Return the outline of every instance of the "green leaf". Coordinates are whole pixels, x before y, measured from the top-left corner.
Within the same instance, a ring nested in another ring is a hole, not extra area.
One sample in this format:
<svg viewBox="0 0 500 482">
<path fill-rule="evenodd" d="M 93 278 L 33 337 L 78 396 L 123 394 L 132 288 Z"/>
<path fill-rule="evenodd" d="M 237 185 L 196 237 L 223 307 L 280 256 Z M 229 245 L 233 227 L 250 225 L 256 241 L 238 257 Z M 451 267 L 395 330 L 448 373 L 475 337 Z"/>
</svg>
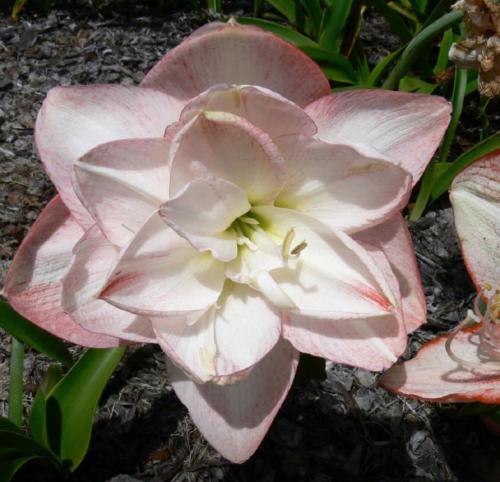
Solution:
<svg viewBox="0 0 500 482">
<path fill-rule="evenodd" d="M 65 466 L 71 471 L 75 470 L 84 458 L 88 449 L 91 435 L 93 418 L 101 395 L 108 381 L 123 355 L 125 347 L 109 349 L 89 349 L 61 380 L 51 390 L 46 400 L 47 433 L 50 447 L 60 458 Z"/>
<path fill-rule="evenodd" d="M 271 21 L 248 17 L 238 17 L 237 20 L 240 24 L 255 25 L 279 36 L 289 42 L 298 47 L 307 46 L 319 46 L 315 42 L 306 36 L 301 34 L 298 32 L 287 27 Z"/>
<path fill-rule="evenodd" d="M 456 129 L 462 112 L 467 82 L 467 70 L 457 66 L 455 71 L 453 91 L 451 100 L 452 104 L 452 113 L 450 123 L 445 134 L 438 156 L 439 161 L 446 162 L 448 157 L 450 148 L 455 135 Z"/>
<path fill-rule="evenodd" d="M 416 77 L 410 76 L 405 76 L 400 80 L 399 85 L 399 91 L 408 92 L 414 92 L 430 94 L 437 88 L 437 84 L 432 84 L 424 81 Z"/>
<path fill-rule="evenodd" d="M 22 433 L 22 429 L 17 425 L 7 418 L 3 417 L 0 416 L 0 431 L 11 431 L 19 433 Z"/>
<path fill-rule="evenodd" d="M 14 311 L 15 310 L 6 303 L 0 300 L 0 327 L 20 341 L 31 346 L 37 350 L 58 361 L 69 367 L 73 364 L 73 360 L 71 355 L 63 342 L 30 322 Z"/>
<path fill-rule="evenodd" d="M 449 164 L 447 163 L 432 162 L 427 168 L 422 179 L 422 180 L 417 198 L 411 210 L 409 217 L 410 222 L 415 222 L 421 217 L 427 206 L 430 196 L 432 188 L 436 181 L 448 168 Z"/>
<path fill-rule="evenodd" d="M 475 145 L 473 148 L 459 156 L 439 178 L 434 185 L 431 192 L 431 199 L 435 200 L 449 189 L 455 176 L 464 169 L 478 159 L 499 149 L 500 149 L 500 133 L 495 133 L 483 141 Z"/>
<path fill-rule="evenodd" d="M 412 38 L 412 34 L 401 15 L 400 15 L 393 9 L 389 6 L 385 0 L 371 0 L 370 2 L 374 7 L 377 10 L 383 15 L 385 19 L 389 24 L 393 32 L 398 35 L 402 42 L 409 42 Z"/>
<path fill-rule="evenodd" d="M 62 469 L 62 466 L 55 454 L 32 439 L 27 436 L 23 433 L 0 430 L 0 447 L 2 450 L 0 453 L 0 459 L 2 462 L 16 458 L 31 456 L 43 457 L 58 469 Z"/>
<path fill-rule="evenodd" d="M 269 4 L 270 4 L 288 20 L 290 24 L 294 25 L 301 30 L 306 31 L 311 30 L 312 28 L 311 22 L 305 18 L 304 12 L 298 1 L 290 0 L 267 0 Z"/>
<path fill-rule="evenodd" d="M 320 30 L 323 13 L 320 0 L 299 0 L 305 10 L 310 20 L 313 27 L 314 37 L 318 39 Z"/>
<path fill-rule="evenodd" d="M 320 46 L 326 50 L 339 53 L 341 47 L 348 18 L 354 3 L 354 0 L 336 0 L 334 1 L 330 1 L 324 11 L 320 29 L 320 33 L 319 42 Z"/>
<path fill-rule="evenodd" d="M 463 13 L 458 11 L 453 11 L 443 16 L 419 32 L 410 42 L 404 50 L 402 55 L 384 83 L 382 88 L 392 90 L 398 85 L 399 81 L 408 71 L 415 62 L 425 53 L 429 42 L 434 38 L 457 23 L 461 21 Z"/>
<path fill-rule="evenodd" d="M 401 48 L 393 52 L 392 52 L 378 62 L 378 63 L 371 72 L 367 78 L 365 86 L 368 87 L 372 87 L 376 85 L 380 79 L 384 74 L 390 65 L 400 53 L 402 49 Z"/>
<path fill-rule="evenodd" d="M 327 51 L 319 47 L 311 46 L 304 46 L 300 49 L 320 65 L 327 76 L 331 80 L 355 84 L 358 81 L 358 75 L 354 68 L 348 59 L 340 54 Z"/>
<path fill-rule="evenodd" d="M 62 373 L 59 365 L 50 365 L 44 378 L 38 390 L 33 403 L 29 419 L 29 429 L 33 439 L 37 441 L 48 448 L 49 444 L 47 433 L 46 408 L 46 399 L 52 389 L 62 378 Z"/>
<path fill-rule="evenodd" d="M 0 460 L 0 482 L 9 482 L 22 467 L 27 463 L 33 460 L 41 458 L 37 455 L 29 455 L 16 458 L 8 459 L 4 460 Z"/>
<path fill-rule="evenodd" d="M 441 73 L 445 70 L 449 63 L 449 59 L 448 57 L 450 48 L 454 40 L 454 37 L 452 29 L 449 29 L 444 32 L 442 39 L 440 43 L 440 47 L 436 64 L 432 72 L 436 75 Z"/>
</svg>

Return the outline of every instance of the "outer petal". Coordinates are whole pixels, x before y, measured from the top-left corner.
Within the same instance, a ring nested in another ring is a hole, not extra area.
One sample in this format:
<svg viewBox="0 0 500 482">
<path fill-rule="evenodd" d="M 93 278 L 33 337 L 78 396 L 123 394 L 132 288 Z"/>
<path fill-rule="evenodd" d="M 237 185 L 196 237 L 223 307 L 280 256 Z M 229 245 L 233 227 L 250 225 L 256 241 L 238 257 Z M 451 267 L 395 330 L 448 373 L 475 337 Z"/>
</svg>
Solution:
<svg viewBox="0 0 500 482">
<path fill-rule="evenodd" d="M 84 233 L 82 229 L 57 195 L 43 211 L 25 238 L 17 252 L 5 279 L 4 293 L 12 306 L 22 315 L 50 333 L 79 345 L 101 348 L 120 345 L 118 338 L 92 333 L 79 326 L 64 312 L 61 302 L 62 292 L 62 280 L 68 269 L 73 258 L 72 249 Z"/>
<path fill-rule="evenodd" d="M 168 199 L 168 188 L 170 179 L 168 163 L 168 144 L 161 139 L 128 139 L 102 144 L 88 152 L 76 162 L 75 169 L 76 189 L 80 199 L 110 241 L 118 246 L 124 246 L 158 207 Z"/>
<path fill-rule="evenodd" d="M 402 300 L 402 309 L 406 330 L 409 334 L 426 322 L 426 303 L 423 288 L 411 238 L 406 223 L 401 215 L 397 214 L 386 222 L 370 229 L 355 234 L 355 239 L 361 242 L 367 242 L 380 247 L 389 261 L 392 270 L 397 279 Z"/>
<path fill-rule="evenodd" d="M 327 358 L 336 362 L 360 367 L 370 370 L 380 370 L 391 366 L 403 352 L 407 343 L 407 336 L 400 308 L 396 306 L 391 314 L 375 316 L 333 316 L 329 319 L 319 319 L 312 316 L 305 316 L 292 312 L 286 314 L 283 328 L 285 337 L 300 351 Z M 387 259 L 381 251 L 370 245 L 365 244 L 365 247 L 391 287 L 395 295 L 399 298 L 398 284 Z"/>
<path fill-rule="evenodd" d="M 104 301 L 97 298 L 118 255 L 118 249 L 106 239 L 96 225 L 87 231 L 84 236 L 76 245 L 73 250 L 74 258 L 70 268 L 63 281 L 62 303 L 65 311 L 70 315 L 72 319 L 87 330 L 105 334 L 136 342 L 157 342 L 149 319 L 143 316 L 139 316 L 117 308 Z"/>
<path fill-rule="evenodd" d="M 170 195 L 175 196 L 191 180 L 209 175 L 225 179 L 237 185 L 246 191 L 250 202 L 263 203 L 273 200 L 282 187 L 285 179 L 283 158 L 269 136 L 242 118 L 228 113 L 207 111 L 200 114 L 179 131 L 173 140 L 170 154 L 172 163 L 170 189 Z"/>
<path fill-rule="evenodd" d="M 475 373 L 462 368 L 454 361 L 450 357 L 446 351 L 445 345 L 449 334 L 437 338 L 425 344 L 414 359 L 395 366 L 382 376 L 380 383 L 384 388 L 406 396 L 438 402 L 448 402 L 452 403 L 478 401 L 485 404 L 500 404 L 500 374 Z M 481 364 L 482 358 L 478 350 L 479 342 L 478 337 L 479 325 L 471 328 L 460 331 L 454 339 L 452 345 L 454 353 L 465 360 Z"/>
<path fill-rule="evenodd" d="M 175 197 L 162 205 L 159 212 L 162 219 L 180 235 L 189 241 L 197 250 L 202 251 L 210 250 L 213 256 L 222 261 L 230 261 L 237 256 L 236 233 L 229 229 L 232 223 L 240 216 L 246 213 L 251 208 L 246 194 L 243 190 L 234 184 L 223 179 L 209 177 L 198 179 L 191 182 Z"/>
<path fill-rule="evenodd" d="M 131 312 L 148 316 L 169 316 L 182 312 L 203 310 L 213 305 L 220 295 L 224 281 L 224 265 L 206 253 L 199 253 L 162 221 L 158 213 L 154 213 L 128 245 L 121 253 L 116 265 L 110 274 L 100 297 L 117 307 Z"/>
<path fill-rule="evenodd" d="M 172 364 L 168 365 L 172 385 L 181 402 L 186 405 L 194 422 L 208 441 L 212 445 L 225 457 L 233 462 L 240 463 L 248 459 L 255 451 L 263 439 L 286 396 L 294 378 L 298 360 L 298 353 L 285 341 L 281 341 L 250 373 L 247 377 L 233 384 L 221 386 L 210 383 L 199 385 L 190 380 L 183 372 Z"/>
<path fill-rule="evenodd" d="M 406 205 L 411 189 L 411 176 L 404 170 L 385 160 L 379 153 L 347 144 L 327 143 L 317 139 L 300 136 L 287 136 L 280 138 L 277 142 L 286 161 L 287 173 L 287 182 L 277 198 L 275 205 L 304 212 L 333 228 L 349 232 L 355 232 L 383 221 L 401 209 Z"/>
<path fill-rule="evenodd" d="M 450 198 L 453 206 L 456 228 L 462 247 L 465 263 L 479 293 L 486 282 L 496 288 L 500 287 L 500 150 L 494 153 L 482 159 L 460 173 L 454 180 L 450 194 Z"/>
<path fill-rule="evenodd" d="M 268 134 L 273 139 L 283 135 L 300 134 L 311 136 L 317 132 L 316 125 L 308 115 L 297 105 L 273 91 L 262 87 L 247 85 L 230 85 L 223 84 L 212 87 L 188 103 L 181 113 L 180 119 L 182 123 L 186 123 L 203 110 L 228 112 L 246 119 L 251 123 Z"/>
<path fill-rule="evenodd" d="M 157 318 L 153 321 L 158 340 L 162 348 L 173 361 L 198 382 L 205 382 L 214 378 L 223 379 L 244 374 L 264 357 L 276 344 L 280 338 L 281 322 L 279 313 L 263 299 L 259 293 L 244 285 L 229 283 L 225 285 L 224 291 L 216 305 L 200 315 L 162 319 Z"/>
<path fill-rule="evenodd" d="M 189 100 L 214 85 L 222 83 L 229 84 L 248 84 L 266 87 L 303 107 L 316 99 L 328 94 L 330 90 L 329 82 L 320 69 L 312 60 L 293 46 L 274 35 L 257 28 L 238 25 L 235 21 L 212 28 L 203 27 L 203 32 L 196 33 L 169 52 L 147 75 L 141 85 L 161 90 L 181 100 Z"/>
<path fill-rule="evenodd" d="M 74 193 L 71 181 L 74 162 L 86 152 L 99 144 L 120 139 L 162 137 L 166 126 L 177 120 L 184 104 L 163 93 L 148 89 L 115 85 L 60 87 L 51 90 L 46 98 L 38 115 L 35 131 L 37 149 L 47 172 L 58 190 L 64 202 L 68 206 L 79 223 L 87 228 L 94 223 Z"/>
<path fill-rule="evenodd" d="M 445 99 L 435 96 L 376 90 L 354 90 L 324 97 L 306 107 L 306 111 L 318 125 L 318 137 L 331 142 L 351 142 L 368 144 L 376 149 L 412 174 L 414 184 L 417 182 L 438 146 L 448 125 L 451 109 L 450 105 Z"/>
</svg>

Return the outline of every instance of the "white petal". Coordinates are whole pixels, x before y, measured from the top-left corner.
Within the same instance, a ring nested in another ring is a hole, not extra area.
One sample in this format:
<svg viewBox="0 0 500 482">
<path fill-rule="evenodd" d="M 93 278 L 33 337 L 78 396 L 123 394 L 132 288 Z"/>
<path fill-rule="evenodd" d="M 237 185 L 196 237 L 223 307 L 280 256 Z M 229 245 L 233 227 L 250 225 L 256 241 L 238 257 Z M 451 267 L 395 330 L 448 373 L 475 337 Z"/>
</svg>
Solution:
<svg viewBox="0 0 500 482">
<path fill-rule="evenodd" d="M 329 143 L 302 136 L 287 136 L 276 140 L 286 161 L 287 173 L 287 182 L 277 198 L 275 205 L 304 212 L 333 228 L 353 233 L 379 223 L 390 217 L 406 205 L 410 192 L 412 179 L 410 174 L 385 159 L 378 153 L 349 144 Z"/>
<path fill-rule="evenodd" d="M 248 211 L 250 207 L 246 193 L 236 185 L 223 179 L 213 178 L 201 178 L 191 182 L 175 197 L 162 205 L 159 212 L 162 219 L 180 235 L 186 239 L 199 251 L 210 250 L 213 256 L 222 261 L 229 261 L 237 256 L 236 236 L 233 230 L 229 230 L 232 223 L 240 216 Z"/>
<path fill-rule="evenodd" d="M 274 199 L 282 187 L 285 179 L 283 159 L 278 149 L 267 134 L 240 117 L 228 113 L 207 111 L 200 114 L 180 130 L 172 141 L 170 155 L 172 165 L 170 189 L 171 196 L 178 194 L 188 182 L 200 177 L 213 176 L 225 179 L 237 185 L 245 191 L 251 203 L 264 203 Z"/>
<path fill-rule="evenodd" d="M 156 212 L 123 251 L 101 295 L 102 298 L 118 307 L 135 313 L 154 316 L 167 316 L 181 312 L 207 309 L 216 301 L 222 289 L 224 281 L 224 265 L 207 254 L 197 252 L 182 238 L 163 222 Z"/>
</svg>

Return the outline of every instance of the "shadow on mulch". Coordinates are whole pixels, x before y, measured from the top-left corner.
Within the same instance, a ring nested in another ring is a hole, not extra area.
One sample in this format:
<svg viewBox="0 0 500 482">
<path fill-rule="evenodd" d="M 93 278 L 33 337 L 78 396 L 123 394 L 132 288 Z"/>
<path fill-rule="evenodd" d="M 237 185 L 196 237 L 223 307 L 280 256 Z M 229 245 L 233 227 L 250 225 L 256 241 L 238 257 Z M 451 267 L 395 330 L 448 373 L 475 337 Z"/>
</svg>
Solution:
<svg viewBox="0 0 500 482">
<path fill-rule="evenodd" d="M 228 464 L 208 446 L 186 416 L 186 411 L 170 390 L 155 400 L 145 414 L 137 415 L 133 409 L 129 420 L 114 416 L 95 425 L 92 443 L 86 460 L 69 480 L 73 482 L 105 482 L 120 474 L 129 474 L 141 480 L 156 481 L 197 481 L 272 482 L 276 481 L 351 482 L 371 481 L 384 482 L 449 481 L 494 482 L 500 481 L 500 440 L 489 433 L 476 418 L 458 418 L 420 402 L 397 398 L 375 387 L 376 377 L 366 379 L 366 372 L 334 365 L 328 371 L 328 378 L 323 382 L 313 381 L 304 386 L 294 387 L 263 443 L 254 456 L 245 465 Z M 152 347 L 142 347 L 133 354 L 109 388 L 107 395 L 117 394 L 135 370 L 133 365 L 147 360 Z M 31 467 L 18 480 L 34 482 L 60 481 L 54 473 L 35 471 Z M 137 480 L 133 478 L 117 478 L 123 482 Z M 352 385 L 349 392 L 346 388 L 346 383 Z"/>
</svg>

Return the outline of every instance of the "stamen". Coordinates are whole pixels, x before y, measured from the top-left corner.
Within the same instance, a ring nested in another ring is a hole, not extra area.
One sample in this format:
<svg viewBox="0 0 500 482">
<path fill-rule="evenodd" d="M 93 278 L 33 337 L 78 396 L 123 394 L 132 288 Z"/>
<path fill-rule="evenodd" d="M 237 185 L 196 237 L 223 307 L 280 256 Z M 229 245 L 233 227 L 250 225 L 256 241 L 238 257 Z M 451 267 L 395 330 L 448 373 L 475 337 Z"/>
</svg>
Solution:
<svg viewBox="0 0 500 482">
<path fill-rule="evenodd" d="M 252 225 L 258 225 L 260 224 L 258 220 L 254 218 L 247 216 L 240 216 L 238 219 L 242 222 Z"/>
<path fill-rule="evenodd" d="M 281 250 L 281 254 L 283 259 L 288 259 L 290 251 L 292 241 L 293 241 L 295 234 L 294 228 L 291 228 L 287 233 L 284 238 Z"/>
</svg>

